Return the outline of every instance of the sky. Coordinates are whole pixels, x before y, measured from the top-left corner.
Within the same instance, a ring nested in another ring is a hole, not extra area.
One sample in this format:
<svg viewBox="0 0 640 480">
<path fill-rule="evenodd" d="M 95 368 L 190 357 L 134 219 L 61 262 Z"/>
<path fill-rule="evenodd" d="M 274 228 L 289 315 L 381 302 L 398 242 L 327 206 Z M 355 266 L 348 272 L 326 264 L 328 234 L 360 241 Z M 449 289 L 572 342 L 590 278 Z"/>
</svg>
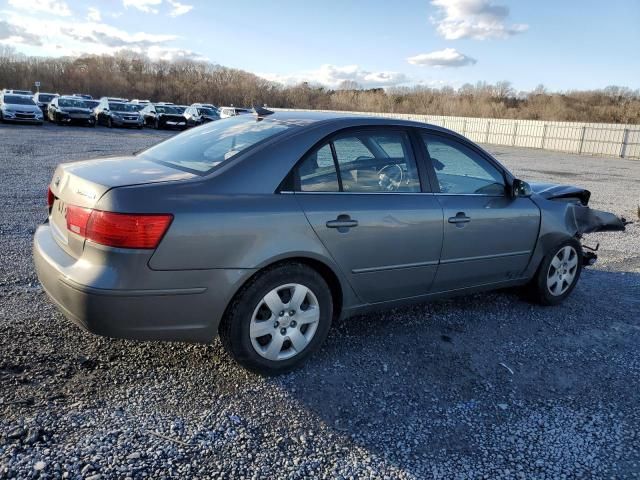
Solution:
<svg viewBox="0 0 640 480">
<path fill-rule="evenodd" d="M 0 47 L 6 44 L 27 55 L 56 56 L 91 54 L 113 54 L 122 49 L 131 49 L 155 59 L 197 59 L 241 69 L 287 85 L 305 81 L 336 88 L 343 81 L 354 81 L 365 88 L 415 85 L 459 87 L 465 83 L 510 81 L 517 90 L 533 90 L 539 83 L 554 91 L 603 88 L 611 84 L 640 89 L 640 0 L 300 0 L 0 0 Z"/>
</svg>

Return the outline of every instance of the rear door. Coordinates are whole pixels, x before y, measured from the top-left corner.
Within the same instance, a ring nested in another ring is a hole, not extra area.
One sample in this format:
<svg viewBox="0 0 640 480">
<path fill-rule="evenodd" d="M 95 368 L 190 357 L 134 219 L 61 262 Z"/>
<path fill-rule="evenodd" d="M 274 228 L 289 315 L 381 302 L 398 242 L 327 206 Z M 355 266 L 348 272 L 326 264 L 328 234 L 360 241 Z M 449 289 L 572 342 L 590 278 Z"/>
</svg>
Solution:
<svg viewBox="0 0 640 480">
<path fill-rule="evenodd" d="M 322 144 L 303 159 L 296 171 L 296 195 L 313 229 L 349 280 L 359 297 L 365 302 L 372 303 L 423 295 L 429 292 L 435 275 L 442 245 L 443 215 L 437 199 L 428 191 L 425 166 L 418 167 L 410 134 L 405 129 L 377 128 L 344 131 Z"/>
<path fill-rule="evenodd" d="M 514 197 L 508 194 L 504 173 L 500 166 L 473 145 L 446 134 L 423 132 L 419 135 L 428 154 L 432 181 L 437 198 L 443 208 L 444 218 L 444 239 L 440 264 L 433 288 L 434 292 L 453 290 L 501 282 L 520 277 L 527 266 L 538 237 L 540 218 L 539 209 L 530 198 Z"/>
</svg>

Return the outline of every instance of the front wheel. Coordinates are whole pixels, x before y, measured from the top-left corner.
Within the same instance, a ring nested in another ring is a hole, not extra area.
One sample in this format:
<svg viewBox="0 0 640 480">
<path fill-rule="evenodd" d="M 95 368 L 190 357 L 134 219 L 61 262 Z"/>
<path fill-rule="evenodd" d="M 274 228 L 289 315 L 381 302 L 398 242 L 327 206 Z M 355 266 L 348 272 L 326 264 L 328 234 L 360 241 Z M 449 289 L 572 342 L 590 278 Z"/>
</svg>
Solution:
<svg viewBox="0 0 640 480">
<path fill-rule="evenodd" d="M 237 294 L 220 326 L 220 336 L 225 348 L 234 359 L 243 366 L 258 373 L 270 375 L 287 372 L 298 366 L 320 347 L 328 333 L 333 314 L 333 303 L 329 287 L 320 274 L 306 266 L 296 262 L 273 267 L 258 274 Z"/>
<path fill-rule="evenodd" d="M 109 128 L 113 128 L 113 123 L 111 118 L 109 117 L 107 120 L 107 127 Z"/>
<path fill-rule="evenodd" d="M 536 275 L 529 285 L 529 290 L 533 299 L 543 305 L 557 305 L 566 299 L 571 293 L 579 280 L 583 263 L 583 257 L 581 245 L 577 240 L 573 239 L 564 242 L 549 251 L 543 260 Z"/>
</svg>

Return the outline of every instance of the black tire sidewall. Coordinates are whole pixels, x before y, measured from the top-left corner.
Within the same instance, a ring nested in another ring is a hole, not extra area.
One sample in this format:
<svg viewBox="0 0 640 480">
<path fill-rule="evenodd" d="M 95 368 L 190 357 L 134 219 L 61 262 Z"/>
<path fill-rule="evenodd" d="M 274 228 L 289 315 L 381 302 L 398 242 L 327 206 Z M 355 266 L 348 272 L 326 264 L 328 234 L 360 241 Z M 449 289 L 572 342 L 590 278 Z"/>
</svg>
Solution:
<svg viewBox="0 0 640 480">
<path fill-rule="evenodd" d="M 559 244 L 549 251 L 542 261 L 535 280 L 535 292 L 538 302 L 544 305 L 557 305 L 566 299 L 572 292 L 578 283 L 580 278 L 583 265 L 583 255 L 582 248 L 579 242 L 574 239 L 570 239 Z M 547 276 L 551 262 L 560 249 L 566 246 L 572 246 L 576 251 L 578 256 L 578 260 L 576 273 L 572 283 L 567 290 L 563 294 L 556 296 L 550 293 L 547 286 Z"/>
<path fill-rule="evenodd" d="M 333 315 L 333 303 L 329 287 L 320 274 L 314 270 L 302 264 L 284 264 L 265 271 L 259 274 L 244 287 L 234 300 L 230 309 L 221 326 L 220 333 L 224 346 L 239 364 L 257 373 L 268 375 L 272 375 L 289 371 L 299 366 L 320 347 L 328 335 Z M 318 327 L 312 340 L 302 352 L 289 359 L 278 361 L 271 361 L 259 355 L 252 346 L 249 332 L 250 322 L 254 311 L 257 305 L 268 292 L 275 288 L 290 283 L 299 283 L 310 289 L 317 298 L 320 309 L 320 318 Z"/>
</svg>

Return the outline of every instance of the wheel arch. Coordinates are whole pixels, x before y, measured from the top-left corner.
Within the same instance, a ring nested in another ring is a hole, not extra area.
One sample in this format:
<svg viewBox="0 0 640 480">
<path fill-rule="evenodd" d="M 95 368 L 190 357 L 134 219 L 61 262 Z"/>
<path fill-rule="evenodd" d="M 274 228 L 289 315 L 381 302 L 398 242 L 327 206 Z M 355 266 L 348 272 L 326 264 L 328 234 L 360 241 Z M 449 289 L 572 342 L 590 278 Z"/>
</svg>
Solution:
<svg viewBox="0 0 640 480">
<path fill-rule="evenodd" d="M 344 290 L 348 288 L 337 272 L 335 267 L 331 266 L 328 262 L 309 255 L 294 255 L 285 257 L 272 259 L 260 265 L 253 274 L 240 283 L 229 300 L 222 316 L 218 329 L 228 314 L 229 310 L 237 296 L 241 293 L 245 286 L 253 280 L 258 275 L 269 269 L 282 265 L 293 263 L 303 264 L 320 274 L 329 287 L 332 298 L 333 306 L 333 319 L 339 318 L 343 309 L 348 290 Z"/>
</svg>

